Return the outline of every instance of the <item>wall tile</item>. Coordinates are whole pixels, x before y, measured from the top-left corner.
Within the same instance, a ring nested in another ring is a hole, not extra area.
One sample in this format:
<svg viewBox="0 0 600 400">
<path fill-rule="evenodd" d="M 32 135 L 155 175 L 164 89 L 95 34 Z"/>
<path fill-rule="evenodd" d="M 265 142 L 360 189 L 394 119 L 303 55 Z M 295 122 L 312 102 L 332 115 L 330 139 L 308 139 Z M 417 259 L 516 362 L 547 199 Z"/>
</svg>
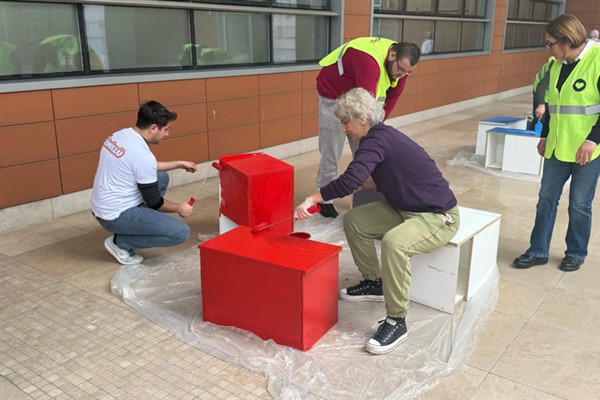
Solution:
<svg viewBox="0 0 600 400">
<path fill-rule="evenodd" d="M 194 104 L 177 106 L 171 107 L 171 110 L 178 114 L 178 119 L 174 122 L 170 132 L 170 137 L 176 137 L 199 134 L 207 132 L 207 124 L 206 103 L 201 103 L 199 104 Z"/>
<path fill-rule="evenodd" d="M 225 155 L 229 155 L 240 154 L 253 151 L 258 150 L 260 146 L 259 131 L 259 125 L 255 124 L 234 128 L 209 132 L 208 142 L 209 144 L 209 159 L 214 160 Z"/>
<path fill-rule="evenodd" d="M 264 122 L 260 124 L 260 148 L 264 148 L 299 140 L 302 138 L 301 132 L 302 124 L 302 118 L 298 116 L 295 117 L 268 122 Z"/>
<path fill-rule="evenodd" d="M 371 2 L 363 0 L 346 0 L 344 4 L 344 11 L 346 15 L 351 14 L 356 14 L 360 15 L 369 16 L 371 11 Z"/>
<path fill-rule="evenodd" d="M 129 111 L 129 112 L 74 118 L 59 120 L 56 121 L 56 130 L 59 153 L 60 157 L 65 157 L 99 151 L 106 138 L 115 132 L 124 128 L 131 127 L 135 124 L 137 116 L 137 112 Z"/>
<path fill-rule="evenodd" d="M 57 160 L 44 161 L 0 169 L 0 186 L 2 189 L 0 192 L 0 208 L 4 208 L 58 196 L 61 194 L 59 165 Z"/>
<path fill-rule="evenodd" d="M 39 91 L 12 93 L 0 93 L 0 126 L 5 126 L 46 121 L 52 121 L 54 117 L 52 107 L 51 91 L 46 90 Z"/>
<path fill-rule="evenodd" d="M 92 188 L 94 177 L 97 169 L 99 158 L 99 152 L 95 152 L 91 153 L 83 154 L 62 158 L 59 160 L 60 166 L 62 186 L 63 194 L 71 193 L 82 190 Z"/>
<path fill-rule="evenodd" d="M 0 167 L 5 167 L 42 161 L 49 160 L 57 158 L 57 147 L 54 126 L 53 122 L 41 122 L 41 123 L 7 126 L 0 128 Z"/>
<path fill-rule="evenodd" d="M 159 161 L 183 160 L 192 161 L 197 164 L 209 160 L 208 155 L 208 135 L 205 133 L 163 140 L 159 145 L 152 145 L 151 149 Z"/>
<path fill-rule="evenodd" d="M 315 89 L 316 91 L 316 78 L 320 71 L 320 68 L 319 70 L 315 70 L 307 71 L 302 72 L 302 89 L 305 90 Z"/>
<path fill-rule="evenodd" d="M 285 73 L 261 75 L 259 77 L 259 92 L 260 96 L 281 93 L 296 92 L 302 90 L 302 72 L 295 72 L 293 73 Z"/>
<path fill-rule="evenodd" d="M 302 114 L 301 138 L 306 138 L 316 136 L 319 134 L 319 119 L 318 114 Z"/>
<path fill-rule="evenodd" d="M 364 16 L 352 15 L 346 15 L 344 25 L 344 43 L 354 38 L 370 35 L 370 20 Z"/>
<path fill-rule="evenodd" d="M 290 93 L 262 96 L 260 98 L 260 122 L 278 120 L 276 119 L 288 118 L 301 115 L 302 111 L 302 92 L 294 92 Z"/>
<path fill-rule="evenodd" d="M 137 111 L 139 107 L 137 84 L 128 84 L 124 85 L 113 85 L 63 89 L 53 90 L 52 93 L 55 115 L 55 119 L 62 119 L 128 111 Z"/>
<path fill-rule="evenodd" d="M 232 100 L 226 100 L 207 103 L 207 120 L 208 130 L 212 131 L 256 124 L 259 122 L 259 101 L 258 97 L 245 98 Z"/>
<path fill-rule="evenodd" d="M 206 103 L 206 88 L 204 79 L 194 79 L 192 80 L 187 80 L 160 82 L 139 83 L 139 96 L 140 102 L 151 100 L 157 101 L 168 107 L 197 103 Z"/>
<path fill-rule="evenodd" d="M 302 90 L 302 114 L 306 114 L 317 113 L 319 112 L 318 99 L 318 93 L 316 89 L 310 90 Z"/>
<path fill-rule="evenodd" d="M 211 102 L 223 100 L 239 99 L 244 98 L 258 96 L 259 90 L 259 78 L 256 74 L 255 76 L 228 77 L 222 78 L 212 78 L 206 80 L 206 93 L 207 101 Z"/>
</svg>

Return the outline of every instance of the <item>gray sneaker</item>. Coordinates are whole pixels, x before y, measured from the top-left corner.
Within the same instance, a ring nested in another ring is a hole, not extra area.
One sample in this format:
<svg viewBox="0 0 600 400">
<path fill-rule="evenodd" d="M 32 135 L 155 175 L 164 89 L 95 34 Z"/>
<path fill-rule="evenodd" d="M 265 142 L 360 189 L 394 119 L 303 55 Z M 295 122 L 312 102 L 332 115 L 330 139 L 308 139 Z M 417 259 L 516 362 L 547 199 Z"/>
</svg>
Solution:
<svg viewBox="0 0 600 400">
<path fill-rule="evenodd" d="M 104 243 L 104 246 L 111 255 L 120 263 L 124 265 L 132 265 L 141 263 L 143 261 L 143 257 L 134 253 L 132 249 L 122 249 L 114 243 L 114 235 L 112 235 L 106 239 Z"/>
</svg>

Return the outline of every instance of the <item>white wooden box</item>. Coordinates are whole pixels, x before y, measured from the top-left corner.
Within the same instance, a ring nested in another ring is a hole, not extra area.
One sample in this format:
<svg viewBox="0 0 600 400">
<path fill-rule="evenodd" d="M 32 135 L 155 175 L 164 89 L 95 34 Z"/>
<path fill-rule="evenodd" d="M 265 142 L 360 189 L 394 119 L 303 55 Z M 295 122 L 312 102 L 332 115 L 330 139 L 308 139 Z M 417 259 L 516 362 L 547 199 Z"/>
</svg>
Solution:
<svg viewBox="0 0 600 400">
<path fill-rule="evenodd" d="M 482 286 L 497 268 L 496 264 L 501 215 L 494 213 L 463 207 L 459 207 L 461 220 L 460 228 L 451 241 L 446 245 L 430 253 L 418 255 L 411 258 L 411 269 L 412 275 L 410 293 L 411 300 L 448 313 L 453 313 L 455 305 L 461 301 L 468 301 Z"/>
<path fill-rule="evenodd" d="M 487 131 L 496 127 L 500 127 L 522 129 L 526 129 L 527 124 L 527 120 L 524 118 L 505 116 L 498 116 L 485 119 L 479 121 L 478 126 L 475 154 L 481 155 L 485 155 L 486 149 L 486 142 L 487 138 L 486 133 Z"/>
<path fill-rule="evenodd" d="M 537 145 L 540 138 L 529 133 L 530 131 L 502 128 L 493 128 L 486 133 L 488 134 L 486 149 L 484 166 L 487 168 L 496 168 L 504 171 L 538 175 L 542 175 L 543 159 L 537 152 Z"/>
</svg>

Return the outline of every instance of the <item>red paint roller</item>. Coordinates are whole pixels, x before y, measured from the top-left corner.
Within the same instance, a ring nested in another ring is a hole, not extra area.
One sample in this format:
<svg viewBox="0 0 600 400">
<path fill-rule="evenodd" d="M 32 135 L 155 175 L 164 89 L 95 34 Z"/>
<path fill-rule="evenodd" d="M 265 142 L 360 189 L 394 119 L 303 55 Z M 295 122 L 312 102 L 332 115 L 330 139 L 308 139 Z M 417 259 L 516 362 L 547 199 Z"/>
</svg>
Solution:
<svg viewBox="0 0 600 400">
<path fill-rule="evenodd" d="M 289 217 L 275 222 L 270 224 L 264 223 L 260 223 L 253 227 L 251 231 L 253 233 L 257 233 L 263 231 L 268 228 L 270 227 L 289 220 L 294 218 L 293 217 Z M 316 204 L 312 206 L 307 210 L 312 214 L 313 214 L 320 211 L 320 207 L 319 204 Z"/>
</svg>

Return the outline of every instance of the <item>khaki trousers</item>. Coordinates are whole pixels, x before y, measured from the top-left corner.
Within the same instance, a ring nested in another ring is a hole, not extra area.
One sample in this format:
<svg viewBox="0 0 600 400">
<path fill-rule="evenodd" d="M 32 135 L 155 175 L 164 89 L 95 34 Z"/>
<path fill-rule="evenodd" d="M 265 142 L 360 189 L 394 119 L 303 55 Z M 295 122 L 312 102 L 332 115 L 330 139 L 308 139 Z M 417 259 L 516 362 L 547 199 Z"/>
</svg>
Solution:
<svg viewBox="0 0 600 400">
<path fill-rule="evenodd" d="M 457 231 L 461 222 L 457 205 L 446 212 L 454 219 L 454 223 L 446 224 L 442 214 L 423 212 L 408 212 L 395 209 L 385 201 L 378 201 L 351 209 L 346 213 L 343 221 L 345 234 L 355 263 L 364 279 L 375 280 L 381 276 L 387 314 L 391 317 L 405 317 L 409 306 L 409 292 L 411 277 L 410 257 L 417 254 L 428 253 L 447 244 Z M 381 271 L 380 271 L 374 239 L 382 237 L 381 248 Z"/>
</svg>

